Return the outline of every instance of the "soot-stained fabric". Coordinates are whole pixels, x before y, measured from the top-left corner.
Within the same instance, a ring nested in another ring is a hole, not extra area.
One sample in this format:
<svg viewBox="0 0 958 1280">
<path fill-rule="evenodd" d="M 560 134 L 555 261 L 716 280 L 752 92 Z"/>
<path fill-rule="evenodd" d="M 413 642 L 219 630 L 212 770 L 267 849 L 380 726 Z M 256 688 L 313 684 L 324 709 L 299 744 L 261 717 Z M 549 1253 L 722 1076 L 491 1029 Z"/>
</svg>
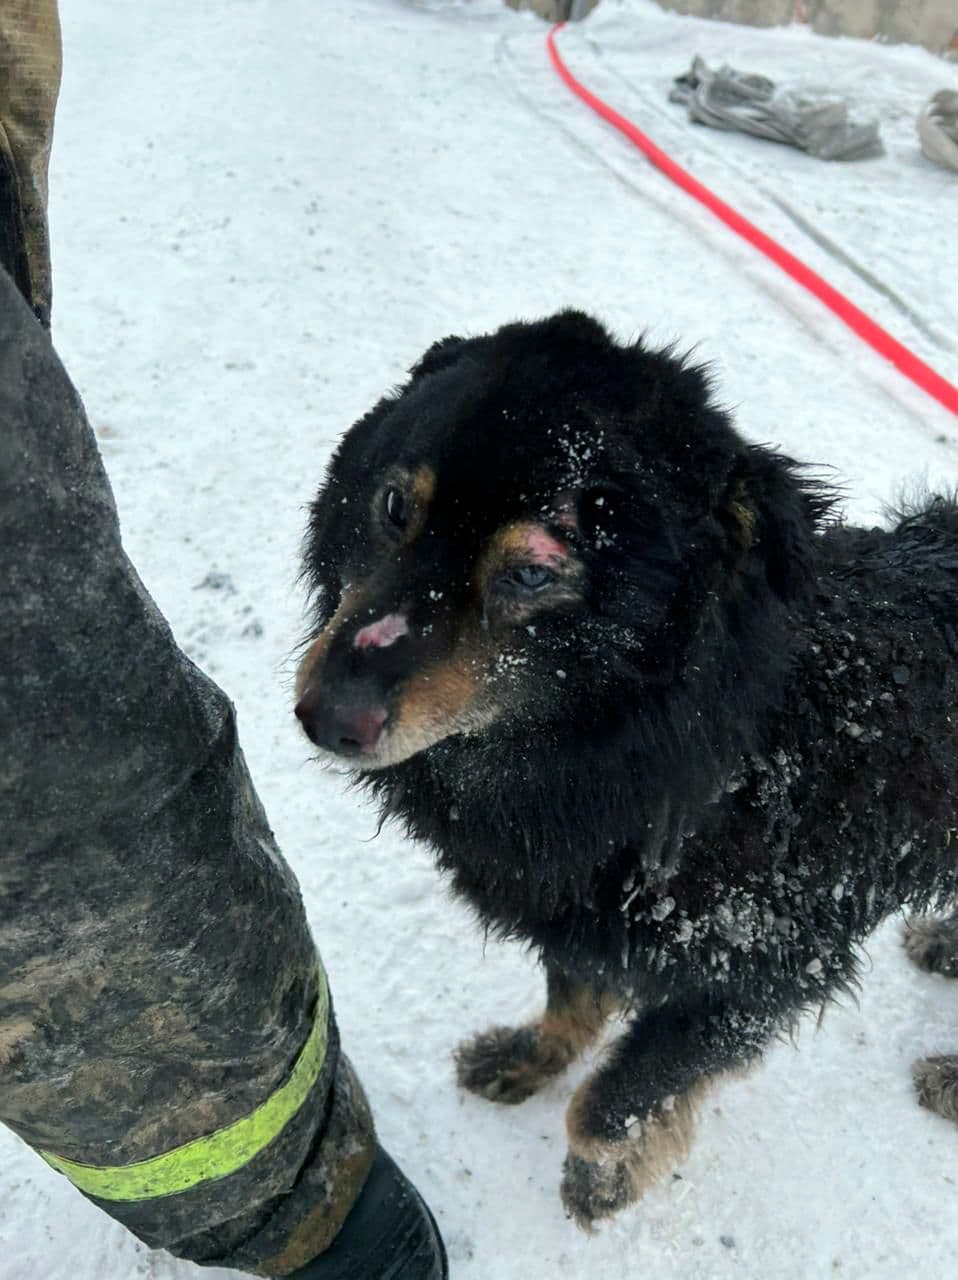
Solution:
<svg viewBox="0 0 958 1280">
<path fill-rule="evenodd" d="M 238 746 L 234 711 L 226 696 L 182 654 L 122 550 L 114 502 L 83 409 L 48 340 L 8 277 L 0 277 L 0 1118 L 33 1147 L 94 1166 L 118 1166 L 148 1159 L 231 1124 L 254 1110 L 284 1083 L 312 1028 L 318 990 L 317 958 L 295 879 L 276 846 Z M 360 1088 L 341 1055 L 330 1011 L 326 1060 L 302 1107 L 277 1137 L 237 1173 L 178 1194 L 131 1203 L 97 1202 L 152 1246 L 164 1246 L 187 1258 L 283 1274 L 323 1249 L 346 1215 L 373 1159 L 372 1123 Z"/>
</svg>

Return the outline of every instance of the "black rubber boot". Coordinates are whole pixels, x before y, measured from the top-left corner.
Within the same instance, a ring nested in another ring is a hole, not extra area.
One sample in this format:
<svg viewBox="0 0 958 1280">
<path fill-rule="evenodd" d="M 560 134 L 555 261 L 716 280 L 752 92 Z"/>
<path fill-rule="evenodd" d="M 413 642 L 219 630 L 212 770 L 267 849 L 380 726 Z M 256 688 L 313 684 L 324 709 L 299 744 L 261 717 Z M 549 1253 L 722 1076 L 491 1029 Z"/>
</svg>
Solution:
<svg viewBox="0 0 958 1280">
<path fill-rule="evenodd" d="M 381 1146 L 377 1146 L 376 1154 L 367 1179 L 357 1200 L 329 1248 L 306 1265 L 292 1273 L 288 1280 L 448 1280 L 448 1262 L 443 1242 L 431 1213 L 419 1193 Z"/>
</svg>

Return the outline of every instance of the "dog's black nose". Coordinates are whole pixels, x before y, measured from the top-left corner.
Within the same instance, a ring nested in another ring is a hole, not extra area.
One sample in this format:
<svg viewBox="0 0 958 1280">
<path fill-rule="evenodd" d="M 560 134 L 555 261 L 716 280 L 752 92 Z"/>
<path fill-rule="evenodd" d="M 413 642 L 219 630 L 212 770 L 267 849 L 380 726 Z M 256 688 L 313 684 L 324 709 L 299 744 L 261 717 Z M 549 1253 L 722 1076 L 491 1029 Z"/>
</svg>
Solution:
<svg viewBox="0 0 958 1280">
<path fill-rule="evenodd" d="M 379 705 L 343 706 L 327 701 L 314 689 L 307 689 L 297 703 L 294 710 L 307 735 L 315 745 L 342 756 L 353 757 L 371 753 L 379 742 L 387 716 L 386 708 Z"/>
</svg>

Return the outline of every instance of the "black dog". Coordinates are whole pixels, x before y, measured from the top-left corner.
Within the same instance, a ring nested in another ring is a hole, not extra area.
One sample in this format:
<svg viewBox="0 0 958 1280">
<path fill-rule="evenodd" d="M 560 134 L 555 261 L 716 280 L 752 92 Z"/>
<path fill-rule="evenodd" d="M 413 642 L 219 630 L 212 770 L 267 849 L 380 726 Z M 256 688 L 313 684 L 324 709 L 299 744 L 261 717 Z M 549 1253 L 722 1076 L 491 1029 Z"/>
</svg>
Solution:
<svg viewBox="0 0 958 1280">
<path fill-rule="evenodd" d="M 312 512 L 305 571 L 318 599 L 315 636 L 299 670 L 296 712 L 313 743 L 358 771 L 383 808 L 436 850 L 439 863 L 493 931 L 529 941 L 542 957 L 549 987 L 545 1013 L 534 1025 L 480 1034 L 457 1052 L 460 1083 L 494 1101 L 519 1102 L 568 1065 L 616 1011 L 628 1018 L 624 1032 L 570 1102 L 562 1200 L 584 1227 L 635 1199 L 687 1152 L 696 1102 L 716 1077 L 745 1068 L 779 1032 L 856 980 L 856 944 L 903 903 L 922 908 L 955 895 L 958 880 L 958 506 L 940 498 L 901 518 L 892 532 L 847 528 L 828 518 L 830 499 L 793 461 L 744 441 L 710 400 L 704 374 L 670 355 L 617 344 L 588 316 L 571 312 L 472 339 L 447 338 L 427 351 L 402 389 L 386 397 L 343 438 Z M 958 923 L 916 925 L 908 945 L 918 964 L 958 973 Z M 958 1120 L 958 1057 L 919 1063 L 915 1076 L 924 1103 Z"/>
</svg>

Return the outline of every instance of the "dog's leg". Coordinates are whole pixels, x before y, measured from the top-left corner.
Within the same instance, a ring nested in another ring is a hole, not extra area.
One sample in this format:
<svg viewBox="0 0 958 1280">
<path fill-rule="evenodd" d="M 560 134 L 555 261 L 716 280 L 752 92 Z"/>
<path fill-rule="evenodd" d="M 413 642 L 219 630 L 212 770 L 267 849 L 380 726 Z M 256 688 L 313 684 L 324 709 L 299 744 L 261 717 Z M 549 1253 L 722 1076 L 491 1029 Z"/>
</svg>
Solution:
<svg viewBox="0 0 958 1280">
<path fill-rule="evenodd" d="M 927 916 L 913 918 L 906 923 L 904 945 L 909 957 L 918 968 L 947 977 L 958 977 L 958 911 L 942 917 Z"/>
<path fill-rule="evenodd" d="M 616 1007 L 615 1001 L 588 985 L 575 982 L 547 964 L 547 1006 L 540 1019 L 519 1028 L 495 1027 L 462 1043 L 455 1054 L 458 1081 L 461 1086 L 490 1100 L 508 1104 L 519 1104 L 568 1067 L 598 1036 L 607 1019 Z"/>
<path fill-rule="evenodd" d="M 614 1044 L 607 1060 L 575 1093 L 567 1111 L 569 1150 L 564 1166 L 561 1194 L 567 1213 L 585 1230 L 640 1198 L 647 1189 L 684 1159 L 690 1147 L 697 1107 L 715 1077 L 744 1068 L 759 1055 L 780 1021 L 765 1013 L 711 1004 L 693 1009 L 662 1006 L 637 1017 L 623 1037 Z"/>
<path fill-rule="evenodd" d="M 906 926 L 904 945 L 909 956 L 919 968 L 951 978 L 958 978 L 958 910 L 945 917 L 921 917 L 910 920 Z M 919 1103 L 945 1118 L 958 1123 L 958 1055 L 952 1054 L 922 1058 L 913 1064 L 912 1072 Z"/>
<path fill-rule="evenodd" d="M 911 1067 L 919 1104 L 958 1124 L 958 1054 L 931 1056 L 917 1061 Z"/>
</svg>

